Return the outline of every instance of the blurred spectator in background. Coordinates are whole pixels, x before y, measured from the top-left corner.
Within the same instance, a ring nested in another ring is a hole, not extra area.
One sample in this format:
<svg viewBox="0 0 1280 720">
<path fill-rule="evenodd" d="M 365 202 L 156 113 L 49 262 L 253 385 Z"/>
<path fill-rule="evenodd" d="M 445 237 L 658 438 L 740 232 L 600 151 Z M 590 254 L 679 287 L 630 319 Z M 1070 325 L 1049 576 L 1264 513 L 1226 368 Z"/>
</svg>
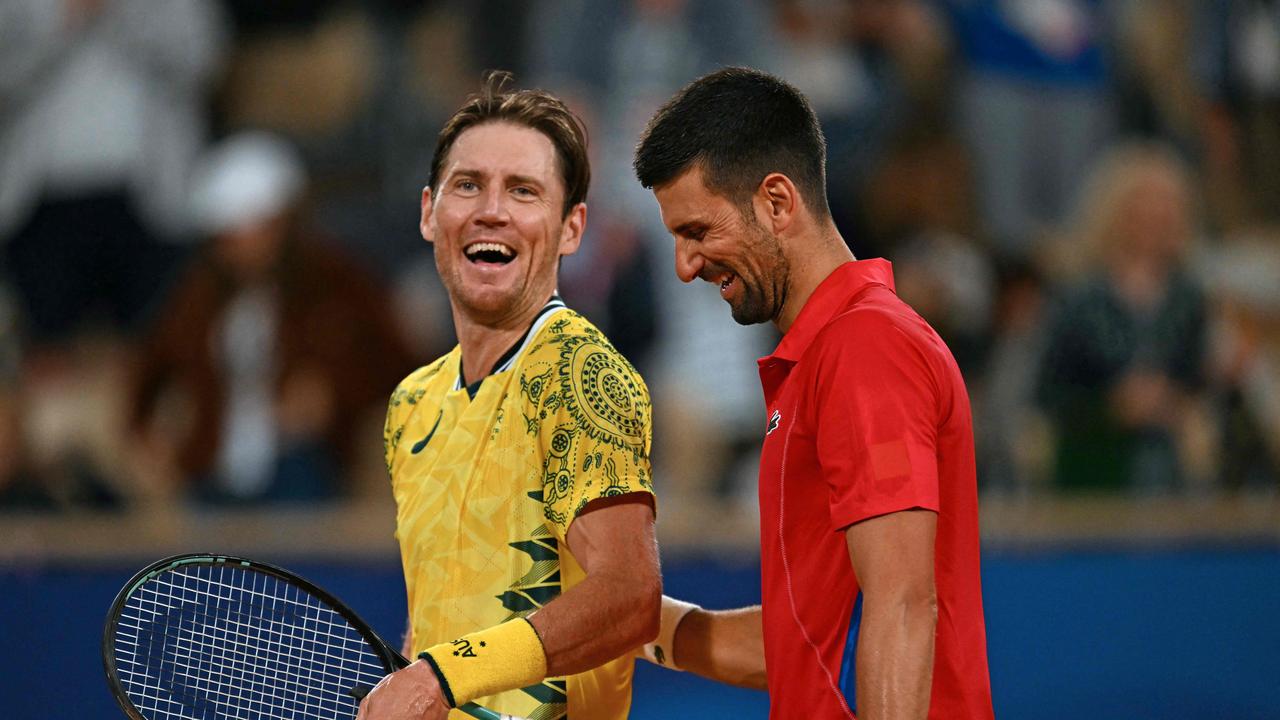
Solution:
<svg viewBox="0 0 1280 720">
<path fill-rule="evenodd" d="M 937 230 L 906 239 L 892 256 L 897 294 L 929 322 L 946 342 L 961 369 L 968 375 L 976 375 L 982 366 L 991 343 L 990 335 L 996 286 L 995 270 L 988 255 L 971 240 Z"/>
<path fill-rule="evenodd" d="M 1111 68 L 1106 54 L 1111 5 L 1097 0 L 943 0 L 963 68 L 957 86 L 959 127 L 975 164 L 978 202 L 984 233 L 1003 256 L 1032 257 L 1043 234 L 1063 219 L 1075 200 L 1080 178 L 1113 133 L 1114 111 L 1110 101 Z"/>
<path fill-rule="evenodd" d="M 1238 196 L 1228 201 L 1223 223 L 1228 229 L 1265 223 L 1280 224 L 1280 116 L 1280 3 L 1275 0 L 1226 0 L 1197 4 L 1197 65 L 1209 106 L 1203 130 L 1206 147 L 1206 172 L 1224 176 Z"/>
<path fill-rule="evenodd" d="M 773 63 L 779 75 L 790 79 L 810 99 L 820 119 L 828 145 L 829 199 L 837 224 L 848 229 L 847 240 L 859 257 L 889 256 L 901 236 L 924 228 L 915 221 L 924 214 L 926 224 L 941 220 L 943 229 L 967 234 L 973 229 L 938 216 L 939 200 L 963 192 L 969 183 L 955 177 L 946 124 L 949 38 L 945 24 L 930 3 L 916 0 L 784 0 L 774 3 L 774 21 L 780 40 Z M 909 220 L 897 212 L 907 204 L 917 213 Z M 953 182 L 936 183 L 940 175 Z"/>
<path fill-rule="evenodd" d="M 634 226 L 610 214 L 617 209 L 602 201 L 600 212 L 593 216 L 592 246 L 564 260 L 560 276 L 561 291 L 582 313 L 607 332 L 618 351 L 641 372 L 648 372 L 660 324 L 656 315 L 658 271 L 654 248 Z"/>
<path fill-rule="evenodd" d="M 104 312 L 119 326 L 129 327 L 140 316 L 157 284 L 156 240 L 181 234 L 184 191 L 190 167 L 204 140 L 205 90 L 222 54 L 225 30 L 216 2 L 153 3 L 146 0 L 11 0 L 0 6 L 0 183 L 0 237 L 7 238 L 6 261 L 22 303 L 28 336 L 35 346 L 63 342 L 96 312 Z"/>
<path fill-rule="evenodd" d="M 18 410 L 14 391 L 0 388 L 0 511 L 15 510 L 23 511 L 52 509 L 57 506 L 51 488 L 33 474 L 24 444 L 22 416 Z"/>
<path fill-rule="evenodd" d="M 227 75 L 217 98 L 217 121 L 229 128 L 247 127 L 268 128 L 308 142 L 339 139 L 368 101 L 378 53 L 372 41 L 369 15 L 351 4 L 337 0 L 279 0 L 267 3 L 250 0 L 225 0 L 236 31 L 236 43 L 228 59 Z"/>
<path fill-rule="evenodd" d="M 327 499 L 340 494 L 362 448 L 376 448 L 378 417 L 391 390 L 412 365 L 396 328 L 389 305 L 370 275 L 310 229 L 301 205 L 306 180 L 303 166 L 292 147 L 271 135 L 250 132 L 227 139 L 209 153 L 196 173 L 193 194 L 194 216 L 210 241 L 180 280 L 149 340 L 143 345 L 137 369 L 131 421 L 142 471 L 162 475 L 148 479 L 153 487 L 177 476 L 198 499 L 217 502 Z"/>
<path fill-rule="evenodd" d="M 995 266 L 997 280 L 993 299 L 990 338 L 982 371 L 965 377 L 972 378 L 971 393 L 974 397 L 975 429 L 980 490 L 1024 494 L 1044 484 L 1052 438 L 1052 430 L 1036 401 L 1045 334 L 1045 288 L 1042 273 L 1029 261 L 1007 260 Z"/>
<path fill-rule="evenodd" d="M 1173 144 L 1186 157 L 1201 158 L 1203 151 L 1200 135 L 1205 107 L 1197 81 L 1196 38 L 1197 6 L 1204 4 L 1194 0 L 1125 0 L 1112 15 L 1114 24 L 1111 60 L 1114 67 L 1114 96 L 1119 134 L 1147 138 Z"/>
<path fill-rule="evenodd" d="M 1057 425 L 1056 486 L 1071 490 L 1167 490 L 1181 487 L 1188 474 L 1204 472 L 1202 403 L 1206 348 L 1206 307 L 1202 292 L 1189 275 L 1185 258 L 1197 227 L 1190 175 L 1181 161 L 1163 145 L 1118 146 L 1108 154 L 1086 183 L 1079 217 L 1072 232 L 1076 252 L 1090 259 L 1082 278 L 1069 283 L 1050 321 L 1039 399 Z"/>
<path fill-rule="evenodd" d="M 1217 315 L 1213 340 L 1213 367 L 1217 388 L 1216 406 L 1218 433 L 1222 444 L 1220 482 L 1223 489 L 1280 492 L 1280 242 L 1272 237 L 1238 242 L 1217 252 L 1206 273 Z"/>
<path fill-rule="evenodd" d="M 207 96 L 227 40 L 220 5 L 212 0 L 155 3 L 147 0 L 8 0 L 0 4 L 0 252 L 3 258 L 3 282 L 11 283 L 17 312 L 17 334 L 2 339 L 7 346 L 20 341 L 21 360 L 16 374 L 17 390 L 7 399 L 21 421 L 5 430 L 18 436 L 18 450 L 33 482 L 64 503 L 110 504 L 119 456 L 117 426 L 110 421 L 120 401 L 121 346 L 137 328 L 174 263 L 178 247 L 165 242 L 183 237 L 183 202 L 190 165 L 204 141 Z"/>
</svg>

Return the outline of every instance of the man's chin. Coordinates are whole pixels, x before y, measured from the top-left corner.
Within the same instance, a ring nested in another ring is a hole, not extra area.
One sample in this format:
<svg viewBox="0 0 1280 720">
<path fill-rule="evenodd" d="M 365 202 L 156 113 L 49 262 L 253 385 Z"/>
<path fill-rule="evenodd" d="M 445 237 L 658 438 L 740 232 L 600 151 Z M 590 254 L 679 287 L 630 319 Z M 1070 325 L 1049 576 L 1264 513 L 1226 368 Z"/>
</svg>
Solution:
<svg viewBox="0 0 1280 720">
<path fill-rule="evenodd" d="M 476 320 L 484 322 L 504 318 L 512 314 L 519 301 L 517 293 L 508 290 L 500 291 L 490 288 L 488 292 L 471 292 L 455 299 L 456 303 L 460 305 L 467 315 Z"/>
<path fill-rule="evenodd" d="M 753 304 L 745 304 L 743 305 L 731 305 L 731 314 L 734 321 L 741 325 L 746 326 L 768 322 L 771 318 L 770 314 L 760 306 Z"/>
</svg>

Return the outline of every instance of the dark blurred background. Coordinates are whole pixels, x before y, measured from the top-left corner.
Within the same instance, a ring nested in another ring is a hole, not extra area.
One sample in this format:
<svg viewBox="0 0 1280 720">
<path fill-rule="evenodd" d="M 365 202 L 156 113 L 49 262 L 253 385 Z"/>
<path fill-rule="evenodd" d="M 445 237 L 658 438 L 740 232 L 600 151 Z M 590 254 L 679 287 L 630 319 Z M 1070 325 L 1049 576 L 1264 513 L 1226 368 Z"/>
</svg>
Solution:
<svg viewBox="0 0 1280 720">
<path fill-rule="evenodd" d="M 635 139 L 656 107 L 691 78 L 727 63 L 778 73 L 809 96 L 828 136 L 830 206 L 855 255 L 893 260 L 899 293 L 943 334 L 964 371 L 975 410 L 984 539 L 984 580 L 996 715 L 1007 718 L 1280 718 L 1280 497 L 1280 2 L 1273 0 L 514 0 L 0 0 L 0 610 L 0 681 L 10 717 L 116 718 L 96 656 L 102 618 L 115 591 L 145 561 L 183 550 L 234 552 L 299 567 L 397 637 L 405 607 L 380 440 L 384 402 L 399 378 L 453 346 L 448 303 L 416 224 L 437 129 L 490 67 L 565 96 L 589 127 L 594 176 L 583 250 L 562 265 L 562 296 L 604 329 L 647 378 L 656 405 L 654 459 L 667 590 L 716 607 L 758 601 L 755 456 L 764 421 L 754 361 L 778 341 L 771 327 L 738 328 L 715 293 L 678 283 L 656 205 L 629 170 Z M 644 667 L 638 677 L 634 717 L 766 717 L 767 698 Z"/>
</svg>

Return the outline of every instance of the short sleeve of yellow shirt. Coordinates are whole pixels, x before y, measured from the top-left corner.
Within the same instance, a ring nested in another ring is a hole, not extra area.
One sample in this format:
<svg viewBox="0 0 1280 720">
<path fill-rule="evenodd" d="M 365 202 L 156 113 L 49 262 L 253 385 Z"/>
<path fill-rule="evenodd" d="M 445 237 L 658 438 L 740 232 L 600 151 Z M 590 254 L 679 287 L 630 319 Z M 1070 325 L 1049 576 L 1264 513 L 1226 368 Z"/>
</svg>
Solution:
<svg viewBox="0 0 1280 720">
<path fill-rule="evenodd" d="M 651 411 L 647 389 L 636 370 L 597 332 L 557 335 L 552 327 L 547 344 L 533 349 L 520 383 L 529 396 L 529 408 L 537 414 L 529 419 L 544 461 L 541 477 L 546 520 L 555 534 L 563 541 L 573 520 L 594 500 L 638 492 L 652 493 L 649 459 Z"/>
</svg>

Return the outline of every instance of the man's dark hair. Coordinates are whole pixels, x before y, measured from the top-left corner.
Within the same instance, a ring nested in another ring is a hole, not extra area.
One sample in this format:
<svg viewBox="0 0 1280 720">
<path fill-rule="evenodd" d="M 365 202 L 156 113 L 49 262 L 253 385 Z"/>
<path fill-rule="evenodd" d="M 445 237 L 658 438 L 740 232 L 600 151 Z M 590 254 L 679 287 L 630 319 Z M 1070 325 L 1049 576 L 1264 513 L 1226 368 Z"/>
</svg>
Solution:
<svg viewBox="0 0 1280 720">
<path fill-rule="evenodd" d="M 737 203 L 746 203 L 766 175 L 778 171 L 792 180 L 799 188 L 810 211 L 821 216 L 829 213 L 826 195 L 826 143 L 815 114 L 805 97 L 790 84 L 769 74 L 748 68 L 729 67 L 708 74 L 687 85 L 656 113 L 642 135 L 636 151 L 634 168 L 641 184 L 648 189 L 666 184 L 696 165 L 702 166 L 707 187 Z"/>
<path fill-rule="evenodd" d="M 430 169 L 429 186 L 434 194 L 441 179 L 440 174 L 448 153 L 459 136 L 467 129 L 490 122 L 508 122 L 529 127 L 542 133 L 550 139 L 555 148 L 565 191 L 565 199 L 561 217 L 566 216 L 574 206 L 585 201 L 590 181 L 590 167 L 587 152 L 587 134 L 583 122 L 558 98 L 542 90 L 507 90 L 505 86 L 513 80 L 512 73 L 494 70 L 485 74 L 481 91 L 469 97 L 447 122 L 439 134 Z"/>
</svg>

